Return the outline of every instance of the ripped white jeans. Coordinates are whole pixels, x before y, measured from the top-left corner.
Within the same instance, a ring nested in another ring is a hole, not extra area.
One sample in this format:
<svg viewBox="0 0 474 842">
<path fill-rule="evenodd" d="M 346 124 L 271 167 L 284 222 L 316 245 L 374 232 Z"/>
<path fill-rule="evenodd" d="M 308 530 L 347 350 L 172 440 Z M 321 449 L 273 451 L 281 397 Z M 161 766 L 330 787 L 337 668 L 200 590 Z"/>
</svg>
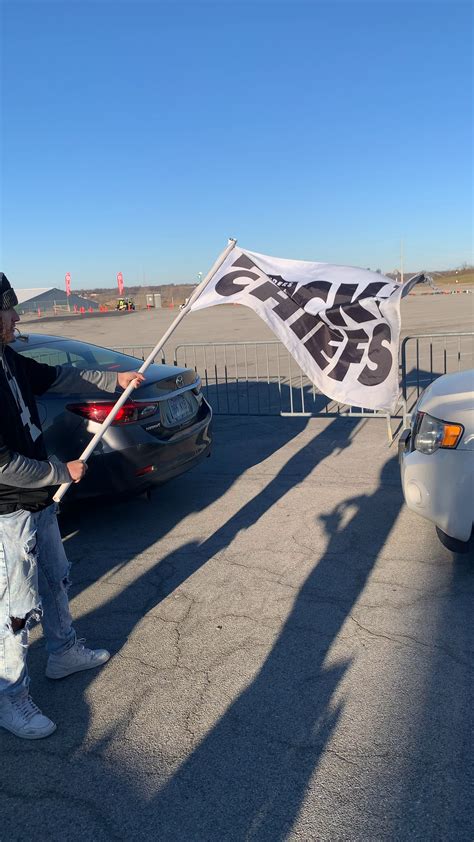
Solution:
<svg viewBox="0 0 474 842">
<path fill-rule="evenodd" d="M 56 516 L 57 506 L 53 504 L 38 512 L 18 511 L 0 516 L 0 693 L 15 694 L 22 691 L 29 683 L 26 661 L 28 645 L 28 631 L 32 623 L 41 618 L 48 653 L 58 654 L 68 650 L 76 641 L 69 606 L 67 591 L 69 584 L 69 565 L 62 543 Z M 12 627 L 12 619 L 26 620 L 25 627 L 15 633 Z"/>
</svg>

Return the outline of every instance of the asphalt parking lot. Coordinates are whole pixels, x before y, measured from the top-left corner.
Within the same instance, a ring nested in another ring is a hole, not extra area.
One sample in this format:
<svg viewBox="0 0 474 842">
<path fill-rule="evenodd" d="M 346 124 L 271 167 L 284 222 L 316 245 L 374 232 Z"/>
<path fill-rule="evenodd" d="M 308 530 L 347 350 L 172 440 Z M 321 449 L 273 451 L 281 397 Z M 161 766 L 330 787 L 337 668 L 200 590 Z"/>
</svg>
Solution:
<svg viewBox="0 0 474 842">
<path fill-rule="evenodd" d="M 102 669 L 53 683 L 44 678 L 45 655 L 40 628 L 33 631 L 30 658 L 33 698 L 59 726 L 49 739 L 31 744 L 0 732 L 2 779 L 0 839 L 5 842 L 34 834 L 49 840 L 117 840 L 144 839 L 206 842 L 252 840 L 472 840 L 473 733 L 472 688 L 474 558 L 449 554 L 438 542 L 433 527 L 403 507 L 395 447 L 388 447 L 384 421 L 335 418 L 216 418 L 212 458 L 145 499 L 67 510 L 60 516 L 65 547 L 73 566 L 71 604 L 80 636 L 111 649 L 114 658 Z M 102 320 L 90 319 L 80 323 L 41 324 L 41 329 L 115 346 L 119 325 L 141 326 L 140 336 L 155 314 L 140 313 Z M 196 315 L 201 326 L 220 323 L 205 333 L 210 342 L 224 329 L 217 312 L 233 310 L 238 338 L 255 330 L 254 317 L 241 308 L 217 308 Z M 439 320 L 438 298 L 429 298 L 423 318 Z M 456 322 L 457 295 L 446 311 L 446 321 Z M 410 311 L 419 329 L 428 326 Z"/>
</svg>

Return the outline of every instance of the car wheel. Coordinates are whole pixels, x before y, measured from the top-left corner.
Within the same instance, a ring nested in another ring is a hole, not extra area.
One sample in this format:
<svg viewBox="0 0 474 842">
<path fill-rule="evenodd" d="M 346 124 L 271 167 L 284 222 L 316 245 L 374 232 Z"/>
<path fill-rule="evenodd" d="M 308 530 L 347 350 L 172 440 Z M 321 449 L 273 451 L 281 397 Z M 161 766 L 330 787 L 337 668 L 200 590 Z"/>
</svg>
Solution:
<svg viewBox="0 0 474 842">
<path fill-rule="evenodd" d="M 451 537 L 437 526 L 436 527 L 436 531 L 439 539 L 444 546 L 452 552 L 463 554 L 468 553 L 473 546 L 474 540 L 473 532 L 471 532 L 470 540 L 464 541 Z"/>
</svg>

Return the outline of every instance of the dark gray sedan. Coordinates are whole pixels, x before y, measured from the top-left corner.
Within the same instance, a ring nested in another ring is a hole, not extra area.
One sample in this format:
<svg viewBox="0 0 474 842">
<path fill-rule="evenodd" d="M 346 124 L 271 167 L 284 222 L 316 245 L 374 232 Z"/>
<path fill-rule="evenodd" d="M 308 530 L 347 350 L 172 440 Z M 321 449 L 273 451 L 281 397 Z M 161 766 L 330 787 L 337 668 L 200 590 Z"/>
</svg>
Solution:
<svg viewBox="0 0 474 842">
<path fill-rule="evenodd" d="M 123 405 L 88 461 L 89 471 L 80 483 L 72 485 L 65 499 L 144 492 L 157 485 L 188 470 L 210 453 L 212 410 L 202 394 L 200 377 L 193 370 L 153 363 L 145 372 L 146 380 Z M 38 407 L 48 453 L 66 462 L 78 458 L 96 432 L 118 397 L 98 390 L 92 397 L 89 390 L 87 396 L 79 392 L 72 394 L 49 392 L 37 399 Z M 142 361 L 116 351 L 76 340 L 40 334 L 18 337 L 12 345 L 15 351 L 51 365 L 71 366 L 80 369 L 119 371 L 137 370 Z"/>
</svg>

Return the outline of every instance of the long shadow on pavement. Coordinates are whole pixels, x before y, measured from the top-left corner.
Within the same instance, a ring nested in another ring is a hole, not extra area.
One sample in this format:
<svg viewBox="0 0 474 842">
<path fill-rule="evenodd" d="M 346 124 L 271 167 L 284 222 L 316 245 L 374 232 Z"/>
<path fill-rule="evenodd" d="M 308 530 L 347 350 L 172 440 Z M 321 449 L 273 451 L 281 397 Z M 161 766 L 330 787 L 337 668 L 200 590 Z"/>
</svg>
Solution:
<svg viewBox="0 0 474 842">
<path fill-rule="evenodd" d="M 291 612 L 255 680 L 232 704 L 221 719 L 143 813 L 141 826 L 148 832 L 154 827 L 160 838 L 168 840 L 196 839 L 209 841 L 253 839 L 273 841 L 288 838 L 312 775 L 325 751 L 341 712 L 340 708 L 331 706 L 331 700 L 350 663 L 341 663 L 336 667 L 326 667 L 324 660 L 362 591 L 398 514 L 402 499 L 384 484 L 396 475 L 397 467 L 393 458 L 383 469 L 379 486 L 373 494 L 354 497 L 339 505 L 326 519 L 328 542 L 324 556 L 314 559 L 314 567 L 298 594 Z M 341 526 L 347 510 L 354 514 L 347 526 Z"/>
<path fill-rule="evenodd" d="M 96 676 L 86 672 L 65 683 L 54 693 L 37 679 L 37 700 L 60 722 L 68 708 L 74 712 L 74 730 L 62 723 L 60 738 L 51 737 L 46 748 L 31 746 L 5 736 L 4 758 L 10 765 L 12 777 L 19 775 L 28 755 L 35 754 L 35 792 L 43 775 L 52 805 L 65 802 L 69 791 L 67 759 L 71 751 L 75 752 L 75 783 L 87 786 L 87 811 L 95 839 L 152 837 L 167 840 L 284 839 L 291 830 L 311 777 L 325 751 L 341 710 L 331 707 L 331 699 L 349 664 L 326 668 L 325 659 L 363 588 L 398 514 L 402 499 L 385 482 L 397 474 L 395 459 L 383 468 L 379 486 L 373 494 L 356 496 L 340 505 L 326 518 L 327 547 L 303 585 L 275 643 L 257 675 L 155 797 L 143 797 L 138 787 L 123 783 L 132 776 L 101 762 L 109 742 L 120 733 L 122 723 L 115 723 L 108 737 L 94 744 L 92 758 L 85 747 L 90 717 L 87 688 Z M 186 545 L 173 551 L 103 606 L 79 619 L 78 630 L 94 630 L 97 640 L 112 641 L 119 650 L 143 616 L 179 586 L 206 561 L 229 545 L 239 531 L 251 526 L 297 482 L 301 482 L 324 458 L 349 445 L 355 423 L 337 419 L 292 457 L 270 483 L 203 543 Z M 163 536 L 177 522 L 178 514 L 167 509 L 160 526 L 155 513 L 150 516 L 154 525 L 135 522 L 134 552 Z M 245 463 L 237 473 L 203 488 L 197 509 L 201 510 L 218 498 L 245 468 Z M 98 577 L 110 566 L 116 539 L 108 534 L 109 556 L 90 563 Z M 72 823 L 67 839 L 80 838 L 79 829 Z M 354 514 L 347 527 L 342 524 L 348 506 Z M 18 816 L 13 812 L 10 826 L 19 829 Z M 28 826 L 28 806 L 20 819 Z M 265 457 L 260 441 L 259 460 Z M 42 770 L 42 757 L 50 760 Z M 49 838 L 57 838 L 51 825 Z M 54 769 L 54 786 L 48 777 Z"/>
</svg>

